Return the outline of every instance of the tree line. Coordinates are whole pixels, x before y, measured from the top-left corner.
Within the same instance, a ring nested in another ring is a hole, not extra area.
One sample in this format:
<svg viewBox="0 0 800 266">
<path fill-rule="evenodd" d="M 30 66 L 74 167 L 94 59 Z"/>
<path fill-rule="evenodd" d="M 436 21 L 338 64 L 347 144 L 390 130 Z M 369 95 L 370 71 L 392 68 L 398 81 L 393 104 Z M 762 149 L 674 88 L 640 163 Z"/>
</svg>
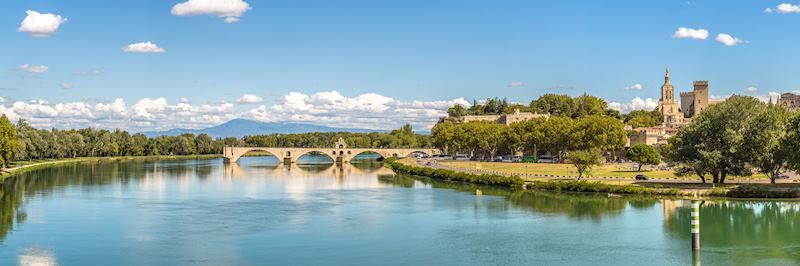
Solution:
<svg viewBox="0 0 800 266">
<path fill-rule="evenodd" d="M 453 106 L 448 109 L 448 116 L 451 118 L 457 118 L 468 115 L 499 115 L 512 113 L 516 110 L 527 112 L 533 112 L 555 116 L 560 116 L 573 118 L 577 118 L 585 116 L 598 115 L 608 116 L 622 120 L 626 124 L 634 128 L 643 127 L 650 127 L 659 125 L 663 123 L 663 118 L 658 110 L 638 110 L 632 111 L 627 114 L 621 114 L 620 112 L 609 107 L 606 101 L 598 97 L 585 94 L 576 97 L 560 94 L 544 94 L 535 100 L 531 101 L 528 106 L 520 104 L 510 103 L 504 98 L 488 98 L 481 102 L 476 101 L 468 108 L 458 104 Z"/>
<path fill-rule="evenodd" d="M 287 147 L 331 147 L 341 137 L 350 147 L 361 148 L 392 148 L 415 147 L 427 148 L 432 146 L 430 136 L 413 133 L 411 125 L 406 125 L 399 129 L 386 133 L 354 133 L 342 132 L 256 135 L 239 138 L 232 137 L 215 139 L 206 134 L 184 134 L 177 136 L 168 136 L 148 137 L 140 133 L 132 134 L 123 130 L 112 130 L 88 128 L 63 130 L 55 129 L 37 129 L 28 124 L 25 120 L 21 119 L 15 125 L 3 114 L 0 118 L 0 166 L 7 168 L 13 161 L 28 161 L 84 157 L 145 156 L 170 155 L 190 155 L 221 154 L 224 146 Z"/>
<path fill-rule="evenodd" d="M 462 153 L 483 158 L 491 158 L 498 154 L 511 154 L 520 153 L 531 154 L 548 153 L 553 155 L 560 161 L 565 159 L 569 151 L 578 151 L 589 150 L 597 152 L 604 152 L 613 157 L 615 152 L 624 149 L 626 143 L 627 133 L 621 120 L 612 117 L 600 115 L 590 115 L 573 119 L 565 116 L 555 116 L 548 118 L 537 118 L 512 124 L 508 126 L 491 122 L 480 122 L 454 123 L 448 120 L 444 120 L 433 128 L 431 134 L 433 145 L 448 154 L 455 153 Z"/>
</svg>

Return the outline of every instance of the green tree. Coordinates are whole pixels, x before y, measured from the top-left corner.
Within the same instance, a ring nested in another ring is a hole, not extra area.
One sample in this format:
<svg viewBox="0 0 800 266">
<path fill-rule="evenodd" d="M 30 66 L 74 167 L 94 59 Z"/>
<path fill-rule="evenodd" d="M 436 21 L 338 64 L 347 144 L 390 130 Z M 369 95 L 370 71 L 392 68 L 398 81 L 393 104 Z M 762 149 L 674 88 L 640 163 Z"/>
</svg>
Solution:
<svg viewBox="0 0 800 266">
<path fill-rule="evenodd" d="M 638 165 L 638 170 L 636 171 L 641 171 L 642 166 L 645 164 L 649 164 L 656 165 L 661 162 L 659 153 L 653 147 L 643 143 L 639 143 L 632 146 L 628 149 L 627 154 L 628 159 L 637 163 Z"/>
<path fill-rule="evenodd" d="M 0 118 L 0 157 L 2 166 L 7 168 L 14 157 L 14 153 L 19 149 L 19 144 L 16 133 L 16 129 L 4 113 Z"/>
<path fill-rule="evenodd" d="M 583 95 L 577 97 L 573 100 L 575 107 L 575 111 L 572 116 L 574 118 L 592 115 L 603 115 L 607 107 L 607 103 L 599 97 L 589 95 L 584 93 Z"/>
<path fill-rule="evenodd" d="M 572 116 L 575 110 L 575 106 L 572 98 L 567 95 L 549 94 L 545 94 L 530 103 L 530 108 L 539 113 L 545 113 L 553 115 L 559 115 Z"/>
<path fill-rule="evenodd" d="M 467 111 L 462 105 L 458 104 L 457 104 L 449 108 L 448 109 L 448 115 L 451 117 L 457 118 L 466 115 L 466 111 Z"/>
<path fill-rule="evenodd" d="M 675 164 L 681 164 L 688 167 L 701 167 L 700 172 L 711 174 L 714 183 L 723 183 L 728 175 L 746 176 L 753 174 L 750 165 L 753 159 L 759 156 L 759 138 L 747 136 L 759 131 L 756 119 L 766 105 L 753 97 L 743 96 L 732 96 L 723 102 L 709 107 L 695 118 L 692 124 L 680 128 L 676 136 L 669 140 L 672 156 L 667 157 Z"/>
<path fill-rule="evenodd" d="M 568 155 L 568 161 L 575 167 L 579 174 L 578 179 L 582 178 L 584 174 L 590 175 L 591 171 L 593 167 L 601 164 L 601 157 L 598 151 L 594 150 L 579 150 L 575 151 L 570 151 Z"/>
<path fill-rule="evenodd" d="M 663 118 L 660 113 L 655 113 L 651 111 L 639 110 L 631 111 L 631 112 L 624 116 L 624 120 L 626 124 L 634 128 L 645 127 L 650 127 L 660 125 L 662 122 L 660 118 Z"/>
</svg>

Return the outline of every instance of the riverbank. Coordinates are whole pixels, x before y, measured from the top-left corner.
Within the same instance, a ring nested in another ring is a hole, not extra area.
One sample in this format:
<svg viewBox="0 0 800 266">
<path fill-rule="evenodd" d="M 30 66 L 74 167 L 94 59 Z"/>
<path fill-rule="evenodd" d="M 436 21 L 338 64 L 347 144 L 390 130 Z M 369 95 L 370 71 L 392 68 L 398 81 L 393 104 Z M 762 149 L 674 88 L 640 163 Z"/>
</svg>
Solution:
<svg viewBox="0 0 800 266">
<path fill-rule="evenodd" d="M 800 198 L 800 184 L 796 183 L 767 184 L 757 183 L 757 180 L 749 181 L 755 183 L 745 183 L 723 184 L 706 184 L 687 181 L 665 180 L 652 180 L 645 182 L 638 181 L 628 178 L 581 180 L 565 176 L 521 176 L 515 173 L 509 173 L 509 168 L 504 171 L 492 171 L 472 169 L 461 169 L 435 162 L 429 163 L 406 158 L 392 162 L 410 167 L 432 169 L 457 173 L 475 175 L 487 175 L 513 177 L 521 178 L 524 182 L 524 189 L 531 190 L 564 191 L 581 192 L 609 193 L 609 195 L 622 194 L 647 195 L 663 195 L 698 198 L 703 197 L 756 198 Z M 414 172 L 425 173 L 425 170 L 418 169 Z"/>
<path fill-rule="evenodd" d="M 168 155 L 146 156 L 129 156 L 107 157 L 85 157 L 73 158 L 51 159 L 32 161 L 19 161 L 11 163 L 12 167 L 0 170 L 0 183 L 2 183 L 5 179 L 26 171 L 67 164 L 90 162 L 113 161 L 136 160 L 172 160 L 195 159 L 204 159 L 221 158 L 222 154 L 210 154 L 206 155 Z"/>
</svg>

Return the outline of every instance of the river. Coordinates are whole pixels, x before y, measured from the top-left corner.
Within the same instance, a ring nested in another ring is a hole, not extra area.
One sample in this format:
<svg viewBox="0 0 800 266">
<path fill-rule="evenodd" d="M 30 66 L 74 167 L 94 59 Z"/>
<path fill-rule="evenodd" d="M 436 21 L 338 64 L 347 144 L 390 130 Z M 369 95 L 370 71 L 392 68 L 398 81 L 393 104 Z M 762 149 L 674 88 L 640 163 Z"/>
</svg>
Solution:
<svg viewBox="0 0 800 266">
<path fill-rule="evenodd" d="M 464 184 L 451 184 L 393 174 L 378 164 L 279 166 L 270 157 L 245 157 L 235 164 L 224 164 L 221 159 L 162 161 L 136 160 L 71 164 L 30 171 L 8 180 L 0 188 L 0 265 L 692 265 L 800 265 L 800 202 L 706 200 L 701 207 L 701 256 L 695 259 L 690 250 L 690 209 L 687 200 L 638 197 L 609 197 L 604 194 L 585 194 L 517 191 Z M 480 187 L 483 196 L 473 193 Z"/>
</svg>

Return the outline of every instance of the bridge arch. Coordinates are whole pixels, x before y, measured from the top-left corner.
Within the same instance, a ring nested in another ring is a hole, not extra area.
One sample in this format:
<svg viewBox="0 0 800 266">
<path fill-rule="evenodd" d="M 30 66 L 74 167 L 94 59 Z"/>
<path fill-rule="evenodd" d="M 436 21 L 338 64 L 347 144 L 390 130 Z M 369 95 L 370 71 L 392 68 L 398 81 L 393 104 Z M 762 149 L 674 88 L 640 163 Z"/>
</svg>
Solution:
<svg viewBox="0 0 800 266">
<path fill-rule="evenodd" d="M 332 162 L 336 162 L 336 155 L 333 155 L 333 156 L 329 153 L 325 152 L 325 150 L 321 149 L 307 149 L 305 150 L 297 151 L 295 156 L 290 156 L 292 162 L 298 162 L 301 157 L 308 155 L 316 154 L 323 155 L 330 159 L 331 159 Z"/>
</svg>

